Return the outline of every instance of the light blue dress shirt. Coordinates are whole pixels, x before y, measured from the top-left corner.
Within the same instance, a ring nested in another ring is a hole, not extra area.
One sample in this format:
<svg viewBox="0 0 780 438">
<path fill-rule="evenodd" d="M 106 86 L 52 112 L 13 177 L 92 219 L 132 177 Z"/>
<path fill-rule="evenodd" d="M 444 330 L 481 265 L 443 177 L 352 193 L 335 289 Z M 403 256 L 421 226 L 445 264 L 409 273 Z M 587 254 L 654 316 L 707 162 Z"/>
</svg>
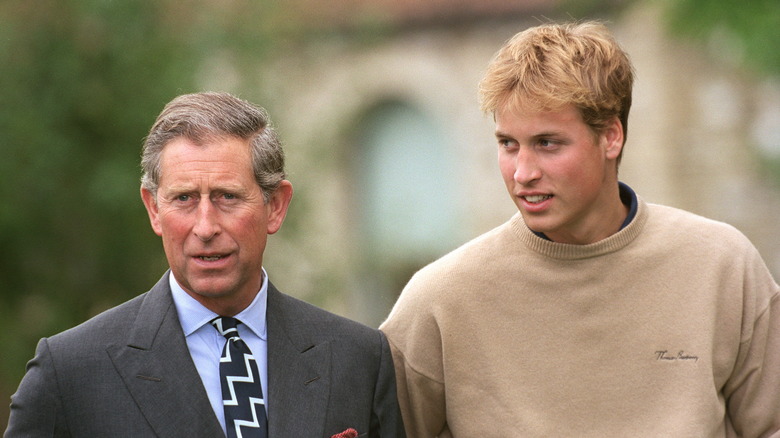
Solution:
<svg viewBox="0 0 780 438">
<path fill-rule="evenodd" d="M 219 371 L 219 360 L 226 340 L 209 322 L 219 315 L 208 309 L 184 291 L 171 273 L 169 280 L 175 306 L 191 356 L 199 373 L 215 413 L 224 431 L 226 431 Z M 259 370 L 267 410 L 268 381 L 267 376 L 267 335 L 266 316 L 268 277 L 263 268 L 263 281 L 260 291 L 250 305 L 234 317 L 243 323 L 238 326 L 239 335 L 249 347 L 256 359 Z"/>
</svg>

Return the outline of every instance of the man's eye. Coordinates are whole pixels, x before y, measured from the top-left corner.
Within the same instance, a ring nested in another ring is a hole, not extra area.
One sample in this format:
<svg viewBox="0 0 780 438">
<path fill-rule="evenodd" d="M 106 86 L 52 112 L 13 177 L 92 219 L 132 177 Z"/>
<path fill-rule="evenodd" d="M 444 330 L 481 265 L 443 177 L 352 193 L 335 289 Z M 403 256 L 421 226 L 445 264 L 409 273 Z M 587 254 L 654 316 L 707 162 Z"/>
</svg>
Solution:
<svg viewBox="0 0 780 438">
<path fill-rule="evenodd" d="M 236 196 L 234 194 L 226 193 L 222 196 L 226 199 L 233 200 L 231 199 L 236 199 Z"/>
<path fill-rule="evenodd" d="M 190 198 L 190 196 L 188 195 L 180 195 L 178 196 L 177 196 L 176 200 L 181 202 L 185 202 L 189 200 Z"/>
<path fill-rule="evenodd" d="M 511 141 L 507 139 L 500 139 L 499 141 L 498 139 L 499 146 L 500 146 L 504 148 L 510 148 L 512 147 L 514 143 Z"/>
</svg>

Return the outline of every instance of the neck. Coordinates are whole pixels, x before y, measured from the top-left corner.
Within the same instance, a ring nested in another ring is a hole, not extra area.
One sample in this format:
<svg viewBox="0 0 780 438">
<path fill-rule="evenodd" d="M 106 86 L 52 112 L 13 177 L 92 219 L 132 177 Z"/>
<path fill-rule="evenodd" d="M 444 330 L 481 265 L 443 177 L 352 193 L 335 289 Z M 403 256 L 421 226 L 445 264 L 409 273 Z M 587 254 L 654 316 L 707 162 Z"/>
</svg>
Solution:
<svg viewBox="0 0 780 438">
<path fill-rule="evenodd" d="M 590 207 L 591 211 L 585 214 L 581 220 L 570 227 L 561 229 L 551 233 L 545 234 L 534 232 L 542 237 L 557 243 L 584 245 L 594 243 L 604 239 L 618 232 L 621 228 L 629 213 L 630 206 L 624 204 L 620 196 L 620 189 L 616 180 L 615 183 L 606 185 L 598 200 Z"/>
</svg>

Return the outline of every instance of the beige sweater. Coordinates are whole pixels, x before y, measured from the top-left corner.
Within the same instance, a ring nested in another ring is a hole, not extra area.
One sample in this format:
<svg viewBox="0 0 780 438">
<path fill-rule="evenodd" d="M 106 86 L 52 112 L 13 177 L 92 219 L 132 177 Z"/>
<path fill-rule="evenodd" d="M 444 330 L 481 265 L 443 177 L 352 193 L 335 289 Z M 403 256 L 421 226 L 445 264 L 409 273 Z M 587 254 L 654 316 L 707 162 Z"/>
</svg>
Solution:
<svg viewBox="0 0 780 438">
<path fill-rule="evenodd" d="M 602 241 L 584 246 L 553 243 L 533 235 L 519 216 L 468 243 L 418 272 L 410 281 L 381 329 L 388 335 L 395 360 L 401 406 L 409 438 L 439 437 L 737 437 L 780 436 L 780 303 L 778 287 L 754 247 L 733 227 L 667 207 L 640 202 L 636 218 L 622 231 Z"/>
</svg>

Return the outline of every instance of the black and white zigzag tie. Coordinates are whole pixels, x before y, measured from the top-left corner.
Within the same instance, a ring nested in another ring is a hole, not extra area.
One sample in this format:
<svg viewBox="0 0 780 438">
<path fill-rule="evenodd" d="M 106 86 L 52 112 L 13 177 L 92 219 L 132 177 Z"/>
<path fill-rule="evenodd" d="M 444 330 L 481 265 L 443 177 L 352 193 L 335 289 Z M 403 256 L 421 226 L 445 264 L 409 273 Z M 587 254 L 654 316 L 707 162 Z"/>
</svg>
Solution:
<svg viewBox="0 0 780 438">
<path fill-rule="evenodd" d="M 255 359 L 245 342 L 240 338 L 236 327 L 239 321 L 231 317 L 218 317 L 211 321 L 215 328 L 227 339 L 220 361 L 220 375 L 226 426 L 228 438 L 267 438 L 267 421 L 263 394 L 258 367 Z"/>
</svg>

